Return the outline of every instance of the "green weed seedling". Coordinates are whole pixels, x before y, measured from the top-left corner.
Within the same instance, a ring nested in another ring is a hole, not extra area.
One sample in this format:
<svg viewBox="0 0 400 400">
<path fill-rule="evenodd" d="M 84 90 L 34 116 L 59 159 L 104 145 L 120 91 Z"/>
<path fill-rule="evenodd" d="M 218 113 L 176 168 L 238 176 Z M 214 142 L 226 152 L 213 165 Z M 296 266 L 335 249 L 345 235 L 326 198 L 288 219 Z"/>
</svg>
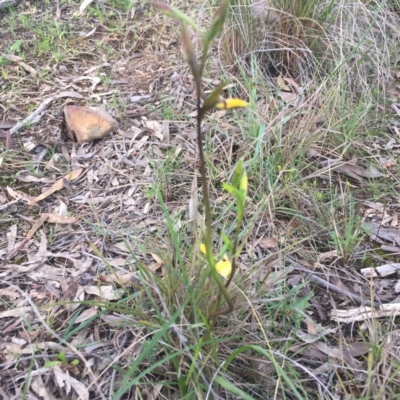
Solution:
<svg viewBox="0 0 400 400">
<path fill-rule="evenodd" d="M 47 362 L 44 366 L 46 368 L 51 368 L 57 366 L 76 366 L 79 364 L 79 360 L 77 359 L 75 359 L 70 362 L 69 363 L 64 352 L 61 352 L 56 356 L 58 360 L 52 361 Z"/>
</svg>

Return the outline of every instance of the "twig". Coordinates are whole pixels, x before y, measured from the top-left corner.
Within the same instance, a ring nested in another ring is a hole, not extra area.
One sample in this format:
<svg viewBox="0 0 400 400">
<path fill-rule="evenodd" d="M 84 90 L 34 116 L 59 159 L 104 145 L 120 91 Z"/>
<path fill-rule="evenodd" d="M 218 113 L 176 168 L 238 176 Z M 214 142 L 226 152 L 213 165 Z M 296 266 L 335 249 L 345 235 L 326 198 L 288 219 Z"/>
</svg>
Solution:
<svg viewBox="0 0 400 400">
<path fill-rule="evenodd" d="M 400 263 L 390 263 L 392 264 L 387 264 L 377 267 L 372 267 L 362 268 L 360 271 L 361 274 L 369 279 L 372 275 L 373 278 L 378 277 L 385 277 L 394 274 L 398 271 L 400 270 Z"/>
<path fill-rule="evenodd" d="M 376 309 L 369 307 L 360 307 L 355 309 L 347 310 L 331 310 L 331 319 L 332 319 L 338 322 L 348 323 L 352 323 L 358 321 L 363 321 L 367 319 L 374 318 L 379 318 L 392 316 L 396 316 L 400 314 L 400 303 L 394 303 L 392 304 L 386 304 L 382 305 L 381 309 L 376 310 Z"/>
<path fill-rule="evenodd" d="M 41 118 L 41 114 L 49 107 L 52 102 L 58 99 L 66 97 L 78 98 L 79 99 L 84 98 L 81 94 L 71 91 L 65 91 L 67 92 L 62 92 L 48 98 L 43 101 L 40 106 L 27 117 L 23 120 L 15 125 L 10 131 L 10 135 L 13 135 L 29 124 L 37 117 Z"/>
<path fill-rule="evenodd" d="M 314 282 L 319 284 L 330 290 L 334 291 L 340 294 L 344 295 L 357 303 L 361 305 L 367 306 L 371 306 L 372 304 L 369 300 L 363 299 L 360 295 L 346 291 L 317 276 L 309 269 L 305 267 L 290 257 L 285 257 L 295 269 L 309 274 L 309 279 Z M 376 308 L 380 310 L 381 306 L 376 300 L 373 304 Z"/>
<path fill-rule="evenodd" d="M 0 206 L 0 211 L 2 211 L 6 209 L 12 205 L 18 202 L 20 200 L 16 199 L 18 200 L 13 200 L 5 204 Z"/>
</svg>

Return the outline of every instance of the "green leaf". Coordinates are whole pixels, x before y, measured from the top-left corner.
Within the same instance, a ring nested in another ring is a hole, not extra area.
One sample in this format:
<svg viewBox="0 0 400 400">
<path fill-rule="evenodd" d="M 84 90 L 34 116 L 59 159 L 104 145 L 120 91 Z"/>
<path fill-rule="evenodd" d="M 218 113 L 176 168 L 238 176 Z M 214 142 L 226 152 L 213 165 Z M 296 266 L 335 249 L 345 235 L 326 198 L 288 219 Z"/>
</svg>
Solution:
<svg viewBox="0 0 400 400">
<path fill-rule="evenodd" d="M 229 4 L 229 0 L 224 0 L 216 12 L 212 21 L 210 28 L 206 34 L 205 41 L 205 42 L 210 43 L 211 43 L 214 38 L 221 32 L 227 15 L 227 12 Z"/>
<path fill-rule="evenodd" d="M 240 181 L 242 176 L 243 168 L 243 159 L 241 159 L 237 165 L 234 172 L 233 181 L 233 187 L 238 188 L 239 188 Z"/>
<path fill-rule="evenodd" d="M 205 66 L 208 51 L 213 40 L 221 31 L 227 15 L 227 11 L 229 4 L 229 0 L 224 0 L 220 7 L 218 9 L 214 16 L 213 20 L 209 29 L 206 33 L 203 40 L 204 44 L 201 60 L 201 73 Z"/>
<path fill-rule="evenodd" d="M 246 172 L 243 172 L 243 173 L 240 179 L 239 188 L 244 194 L 246 194 L 248 185 L 248 178 Z"/>
<path fill-rule="evenodd" d="M 221 236 L 222 238 L 226 247 L 227 247 L 227 249 L 231 250 L 232 246 L 232 243 L 228 236 L 223 232 L 222 231 Z"/>
<path fill-rule="evenodd" d="M 243 202 L 244 200 L 244 193 L 240 190 L 237 188 L 232 186 L 232 185 L 225 183 L 223 183 L 223 188 L 230 194 L 235 197 L 238 201 Z"/>
<path fill-rule="evenodd" d="M 56 366 L 60 366 L 64 364 L 62 361 L 51 361 L 44 364 L 45 369 L 46 368 L 52 368 Z"/>
<path fill-rule="evenodd" d="M 177 319 L 181 314 L 184 308 L 187 304 L 191 298 L 188 298 L 182 305 L 165 323 L 160 329 L 154 332 L 151 340 L 149 340 L 143 348 L 141 353 L 135 358 L 127 371 L 118 391 L 114 396 L 114 399 L 119 400 L 130 388 L 136 384 L 136 380 L 140 379 L 143 373 L 143 368 L 140 368 L 142 362 L 155 347 L 158 342 L 163 338 L 163 336 L 168 334 L 168 332 Z"/>
<path fill-rule="evenodd" d="M 241 399 L 248 400 L 255 400 L 254 398 L 243 391 L 224 378 L 219 375 L 215 377 L 214 382 L 220 385 L 225 389 L 237 396 L 240 396 Z"/>
<path fill-rule="evenodd" d="M 63 363 L 67 363 L 67 358 L 66 360 L 65 352 L 63 351 L 57 355 L 57 358 L 63 362 Z"/>
<path fill-rule="evenodd" d="M 203 113 L 210 109 L 214 108 L 215 104 L 217 104 L 219 101 L 220 96 L 225 86 L 225 83 L 221 83 L 217 88 L 213 90 L 205 100 L 202 109 Z"/>
</svg>

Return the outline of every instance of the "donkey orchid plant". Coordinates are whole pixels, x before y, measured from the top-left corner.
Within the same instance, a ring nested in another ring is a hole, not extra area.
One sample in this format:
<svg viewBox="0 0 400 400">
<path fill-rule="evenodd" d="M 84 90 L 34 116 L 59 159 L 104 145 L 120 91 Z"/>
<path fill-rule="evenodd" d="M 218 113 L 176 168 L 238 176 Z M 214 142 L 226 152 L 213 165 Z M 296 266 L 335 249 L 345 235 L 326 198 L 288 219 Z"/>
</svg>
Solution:
<svg viewBox="0 0 400 400">
<path fill-rule="evenodd" d="M 243 160 L 239 161 L 234 171 L 232 184 L 223 183 L 223 188 L 236 199 L 236 226 L 233 240 L 229 239 L 227 235 L 223 233 L 224 249 L 220 257 L 214 257 L 212 245 L 211 209 L 207 173 L 207 168 L 204 155 L 203 144 L 203 139 L 201 127 L 206 114 L 214 109 L 229 109 L 248 106 L 247 102 L 241 99 L 229 98 L 224 100 L 221 96 L 226 84 L 222 83 L 207 96 L 202 92 L 202 79 L 211 43 L 222 30 L 228 12 L 229 0 L 224 0 L 217 10 L 208 30 L 204 34 L 191 18 L 179 10 L 163 2 L 154 2 L 153 6 L 166 15 L 179 21 L 182 29 L 182 41 L 185 57 L 194 79 L 196 90 L 197 126 L 197 141 L 200 163 L 200 169 L 205 211 L 206 230 L 204 236 L 204 241 L 199 248 L 206 255 L 211 274 L 219 289 L 219 293 L 208 312 L 210 327 L 215 324 L 217 316 L 230 313 L 233 309 L 233 302 L 227 290 L 233 279 L 236 271 L 238 252 L 238 242 L 244 214 L 244 206 L 247 188 L 247 176 L 243 168 Z M 188 25 L 202 37 L 203 49 L 199 58 L 196 54 L 187 30 Z M 222 297 L 226 302 L 227 308 L 221 310 L 221 303 Z M 232 263 L 225 253 L 226 249 L 232 253 Z M 220 275 L 227 280 L 222 281 Z"/>
</svg>

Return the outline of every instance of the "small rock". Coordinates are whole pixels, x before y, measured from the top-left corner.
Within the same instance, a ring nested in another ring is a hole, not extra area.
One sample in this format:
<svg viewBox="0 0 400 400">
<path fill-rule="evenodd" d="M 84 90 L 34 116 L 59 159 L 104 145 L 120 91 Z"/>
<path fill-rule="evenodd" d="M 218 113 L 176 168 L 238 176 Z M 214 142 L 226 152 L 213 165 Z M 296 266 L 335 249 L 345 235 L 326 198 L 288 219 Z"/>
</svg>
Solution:
<svg viewBox="0 0 400 400">
<path fill-rule="evenodd" d="M 108 113 L 103 109 L 98 107 L 76 106 L 64 106 L 64 113 L 67 127 L 70 133 L 75 136 L 79 144 L 86 142 L 90 142 L 96 139 L 100 139 L 106 137 L 114 130 L 118 129 L 119 125 L 117 121 Z"/>
</svg>

